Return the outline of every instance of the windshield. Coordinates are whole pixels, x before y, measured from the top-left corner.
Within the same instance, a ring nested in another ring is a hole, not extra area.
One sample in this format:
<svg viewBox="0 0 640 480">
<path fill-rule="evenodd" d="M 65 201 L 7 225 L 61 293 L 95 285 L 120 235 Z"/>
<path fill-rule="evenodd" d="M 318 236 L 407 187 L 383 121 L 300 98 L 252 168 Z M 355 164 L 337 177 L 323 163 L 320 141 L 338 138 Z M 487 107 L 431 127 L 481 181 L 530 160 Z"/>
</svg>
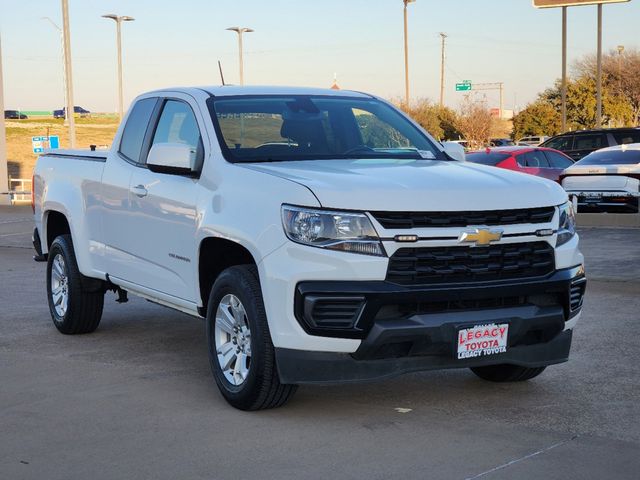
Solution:
<svg viewBox="0 0 640 480">
<path fill-rule="evenodd" d="M 574 165 L 579 166 L 612 165 L 639 164 L 640 162 L 640 150 L 630 149 L 625 150 L 617 150 L 593 152 L 574 164 Z"/>
<path fill-rule="evenodd" d="M 399 158 L 404 159 L 445 159 L 446 157 L 430 139 L 394 108 L 376 99 L 349 97 L 290 95 L 286 96 L 265 95 L 261 96 L 252 95 L 214 98 L 210 99 L 209 106 L 225 157 L 233 162 L 287 161 L 325 159 Z"/>
</svg>

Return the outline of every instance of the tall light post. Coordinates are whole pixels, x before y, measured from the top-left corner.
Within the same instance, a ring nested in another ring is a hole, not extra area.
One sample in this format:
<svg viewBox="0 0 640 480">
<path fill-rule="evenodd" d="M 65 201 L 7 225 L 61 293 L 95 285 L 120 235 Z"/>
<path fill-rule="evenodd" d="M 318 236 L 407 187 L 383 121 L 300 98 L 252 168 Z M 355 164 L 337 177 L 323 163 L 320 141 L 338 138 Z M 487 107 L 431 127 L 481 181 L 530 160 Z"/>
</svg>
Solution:
<svg viewBox="0 0 640 480">
<path fill-rule="evenodd" d="M 596 86 L 596 128 L 599 129 L 602 127 L 602 5 L 600 2 L 597 6 L 597 63 Z"/>
<path fill-rule="evenodd" d="M 441 65 L 440 98 L 440 102 L 439 102 L 441 109 L 444 105 L 444 100 L 445 78 L 445 42 L 447 35 L 441 32 L 440 34 L 441 38 Z"/>
<path fill-rule="evenodd" d="M 113 14 L 109 14 L 101 16 L 104 18 L 111 19 L 116 22 L 117 58 L 118 91 L 118 114 L 121 122 L 123 115 L 123 92 L 122 69 L 122 59 L 121 36 L 121 26 L 122 22 L 134 21 L 135 19 L 129 16 L 120 16 Z"/>
<path fill-rule="evenodd" d="M 241 27 L 230 27 L 225 30 L 233 31 L 238 34 L 239 61 L 239 65 L 240 85 L 244 85 L 244 78 L 243 55 L 243 33 L 250 33 L 255 31 L 251 28 Z"/>
<path fill-rule="evenodd" d="M 4 114 L 0 122 L 0 205 L 8 205 L 11 203 L 9 194 L 8 193 L 9 184 L 8 177 L 8 167 L 6 151 L 6 136 L 5 121 Z M 2 69 L 2 54 L 1 37 L 0 40 L 0 111 L 4 112 L 3 76 Z"/>
<path fill-rule="evenodd" d="M 65 45 L 63 32 L 61 28 L 49 17 L 42 17 L 41 19 L 49 22 L 53 27 L 53 28 L 57 30 L 60 35 L 61 47 L 61 51 L 63 66 L 63 93 L 64 105 L 66 105 L 66 93 L 67 89 L 66 85 L 67 83 L 65 65 L 65 58 L 64 45 Z M 64 123 L 65 126 L 68 126 L 67 116 L 65 116 Z"/>
<path fill-rule="evenodd" d="M 404 21 L 404 51 L 405 73 L 405 102 L 407 109 L 409 106 L 410 91 L 409 88 L 409 71 L 408 48 L 408 20 L 407 5 L 416 1 L 417 0 L 403 0 L 404 7 L 403 11 Z"/>
<path fill-rule="evenodd" d="M 69 13 L 68 0 L 61 0 L 62 6 L 63 28 L 64 67 L 66 78 L 66 121 L 68 122 L 69 138 L 69 143 L 71 149 L 75 148 L 76 142 L 75 122 L 74 111 L 73 86 L 72 73 L 70 39 Z"/>
</svg>

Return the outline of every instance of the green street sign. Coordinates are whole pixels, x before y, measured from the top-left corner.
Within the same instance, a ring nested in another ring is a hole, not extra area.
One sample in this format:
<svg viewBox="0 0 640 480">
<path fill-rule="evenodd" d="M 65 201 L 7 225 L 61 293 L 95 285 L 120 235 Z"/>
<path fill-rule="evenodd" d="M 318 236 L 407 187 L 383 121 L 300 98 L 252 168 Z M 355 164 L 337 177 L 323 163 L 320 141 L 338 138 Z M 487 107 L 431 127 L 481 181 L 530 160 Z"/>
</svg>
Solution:
<svg viewBox="0 0 640 480">
<path fill-rule="evenodd" d="M 457 83 L 455 87 L 456 91 L 468 91 L 472 90 L 472 84 L 470 83 Z"/>
</svg>

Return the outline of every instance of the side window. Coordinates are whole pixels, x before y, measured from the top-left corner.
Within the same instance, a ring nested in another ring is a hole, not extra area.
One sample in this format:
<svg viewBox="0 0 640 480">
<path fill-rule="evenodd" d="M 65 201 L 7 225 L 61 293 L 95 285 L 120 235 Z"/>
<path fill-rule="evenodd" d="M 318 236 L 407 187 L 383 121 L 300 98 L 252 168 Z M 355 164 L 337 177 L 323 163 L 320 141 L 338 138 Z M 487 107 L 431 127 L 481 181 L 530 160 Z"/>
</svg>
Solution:
<svg viewBox="0 0 640 480">
<path fill-rule="evenodd" d="M 544 147 L 551 148 L 562 151 L 572 150 L 573 146 L 573 142 L 574 136 L 572 135 L 564 135 L 553 139 L 545 143 Z"/>
<path fill-rule="evenodd" d="M 200 164 L 204 155 L 201 136 L 197 121 L 192 109 L 187 103 L 176 100 L 167 100 L 164 105 L 152 141 L 152 145 L 159 143 L 180 143 L 192 147 L 195 152 L 196 158 L 196 165 Z"/>
<path fill-rule="evenodd" d="M 607 146 L 606 138 L 602 135 L 597 134 L 595 135 L 577 135 L 576 137 L 575 144 L 573 150 L 590 150 L 599 149 Z"/>
<path fill-rule="evenodd" d="M 552 168 L 563 169 L 570 167 L 573 163 L 571 160 L 555 152 L 549 151 L 544 152 L 547 157 Z"/>
<path fill-rule="evenodd" d="M 119 153 L 132 162 L 142 163 L 140 158 L 144 137 L 148 127 L 150 118 L 158 98 L 147 98 L 138 101 L 132 108 L 131 112 L 128 117 L 122 136 L 119 149 Z"/>
<path fill-rule="evenodd" d="M 524 158 L 527 167 L 532 168 L 548 168 L 549 164 L 545 156 L 543 151 L 531 151 L 533 152 L 528 152 L 522 155 L 521 158 Z"/>
<path fill-rule="evenodd" d="M 621 145 L 633 143 L 640 143 L 640 129 L 635 131 L 629 131 L 615 132 L 612 134 L 617 144 Z"/>
</svg>

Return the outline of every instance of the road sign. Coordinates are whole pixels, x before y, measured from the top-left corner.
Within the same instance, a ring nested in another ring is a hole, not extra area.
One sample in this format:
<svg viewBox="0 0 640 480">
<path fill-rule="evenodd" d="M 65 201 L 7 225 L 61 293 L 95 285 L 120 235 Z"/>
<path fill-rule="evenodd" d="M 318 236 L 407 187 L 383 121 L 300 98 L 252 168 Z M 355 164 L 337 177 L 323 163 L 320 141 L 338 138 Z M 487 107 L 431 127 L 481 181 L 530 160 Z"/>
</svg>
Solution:
<svg viewBox="0 0 640 480">
<path fill-rule="evenodd" d="M 455 86 L 456 91 L 468 91 L 472 90 L 472 84 L 470 83 L 457 83 Z"/>
<path fill-rule="evenodd" d="M 537 8 L 548 8 L 557 7 L 574 6 L 589 5 L 611 3 L 617 3 L 628 2 L 631 0 L 533 0 L 533 6 Z"/>
<path fill-rule="evenodd" d="M 33 136 L 32 139 L 32 149 L 34 154 L 38 154 L 43 153 L 45 149 L 59 149 L 59 136 Z"/>
</svg>

